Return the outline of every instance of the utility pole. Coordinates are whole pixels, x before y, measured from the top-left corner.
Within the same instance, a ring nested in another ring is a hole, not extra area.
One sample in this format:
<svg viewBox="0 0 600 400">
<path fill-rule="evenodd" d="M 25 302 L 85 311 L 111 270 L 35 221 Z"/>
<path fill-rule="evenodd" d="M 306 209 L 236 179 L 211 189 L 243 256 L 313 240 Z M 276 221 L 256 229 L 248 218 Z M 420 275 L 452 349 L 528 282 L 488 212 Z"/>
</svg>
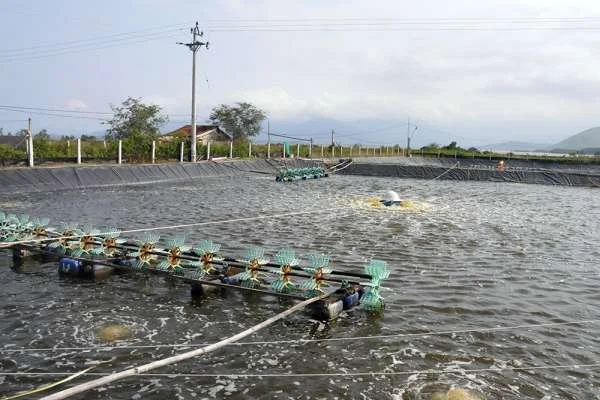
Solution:
<svg viewBox="0 0 600 400">
<path fill-rule="evenodd" d="M 197 139 L 196 134 L 196 116 L 195 95 L 196 65 L 196 54 L 198 49 L 205 45 L 207 50 L 209 46 L 209 42 L 202 42 L 197 39 L 203 36 L 203 32 L 199 31 L 198 22 L 196 22 L 195 26 L 189 30 L 193 37 L 191 43 L 184 43 L 178 42 L 177 44 L 186 46 L 193 52 L 192 75 L 192 100 L 191 123 L 191 143 L 190 162 L 196 162 L 196 143 Z"/>
<path fill-rule="evenodd" d="M 271 120 L 267 119 L 267 131 L 268 135 L 267 150 L 267 159 L 270 159 L 271 157 L 271 144 L 270 125 L 270 121 Z"/>
<path fill-rule="evenodd" d="M 407 127 L 407 156 L 410 149 L 410 118 L 408 118 Z"/>
<path fill-rule="evenodd" d="M 410 118 L 408 118 L 407 129 L 407 156 L 409 155 L 410 147 L 411 136 L 414 136 L 414 134 L 418 128 L 418 126 L 414 125 L 414 129 L 411 133 L 410 125 L 411 126 L 410 122 Z"/>
</svg>

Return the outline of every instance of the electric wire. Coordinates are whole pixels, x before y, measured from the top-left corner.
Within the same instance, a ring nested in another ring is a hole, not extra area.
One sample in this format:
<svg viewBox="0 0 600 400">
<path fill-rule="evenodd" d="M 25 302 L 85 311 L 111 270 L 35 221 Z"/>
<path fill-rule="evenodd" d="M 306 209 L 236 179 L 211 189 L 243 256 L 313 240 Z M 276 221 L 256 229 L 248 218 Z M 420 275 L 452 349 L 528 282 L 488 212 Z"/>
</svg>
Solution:
<svg viewBox="0 0 600 400">
<path fill-rule="evenodd" d="M 59 50 L 68 46 L 84 44 L 101 44 L 107 41 L 117 41 L 129 38 L 136 38 L 142 35 L 150 35 L 167 32 L 175 31 L 179 31 L 184 28 L 184 23 L 179 24 L 165 25 L 160 27 L 150 28 L 134 31 L 118 33 L 102 36 L 83 39 L 65 41 L 56 43 L 42 44 L 34 46 L 6 49 L 0 49 L 0 56 L 9 54 L 32 50 L 47 49 L 54 49 Z"/>
<path fill-rule="evenodd" d="M 427 19 L 423 20 L 393 19 L 343 19 L 310 19 L 256 20 L 255 24 L 249 23 L 254 20 L 237 20 L 235 24 L 207 23 L 203 25 L 207 32 L 267 32 L 278 31 L 282 32 L 319 31 L 417 31 L 421 30 L 436 31 L 531 31 L 535 30 L 578 31 L 600 31 L 600 19 L 596 17 L 589 18 L 548 18 L 496 19 L 492 18 L 454 19 Z M 168 32 L 186 29 L 182 27 L 175 29 L 163 29 L 153 28 L 86 39 L 74 40 L 58 43 L 0 50 L 0 63 L 33 60 L 61 55 L 108 48 L 147 41 L 137 39 L 152 36 L 149 40 L 155 40 Z M 181 26 L 184 24 L 162 26 L 164 27 Z M 41 48 L 42 54 L 38 54 Z"/>
<path fill-rule="evenodd" d="M 108 121 L 106 118 L 92 117 L 91 116 L 75 115 L 61 114 L 51 113 L 39 111 L 23 110 L 0 107 L 0 111 L 13 112 L 17 112 L 36 115 L 42 115 L 46 116 L 66 118 L 85 119 L 104 121 Z"/>
<path fill-rule="evenodd" d="M 84 52 L 94 51 L 128 45 L 144 43 L 161 39 L 165 39 L 178 37 L 181 35 L 179 34 L 166 34 L 154 35 L 141 39 L 135 38 L 116 41 L 100 46 L 93 45 L 69 50 L 49 52 L 42 54 L 36 53 L 12 57 L 4 57 L 0 56 L 0 63 L 8 63 L 22 61 L 31 61 L 69 54 L 78 54 Z"/>
</svg>

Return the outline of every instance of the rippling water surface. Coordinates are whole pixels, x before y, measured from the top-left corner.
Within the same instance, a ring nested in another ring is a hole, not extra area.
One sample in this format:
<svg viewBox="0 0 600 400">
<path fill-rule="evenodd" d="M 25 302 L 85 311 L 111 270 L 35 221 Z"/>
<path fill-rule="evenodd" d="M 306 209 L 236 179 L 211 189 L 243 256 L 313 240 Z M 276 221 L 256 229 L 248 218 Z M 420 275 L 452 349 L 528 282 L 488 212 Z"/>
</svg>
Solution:
<svg viewBox="0 0 600 400">
<path fill-rule="evenodd" d="M 322 324 L 301 313 L 256 334 L 246 341 L 292 341 L 283 343 L 231 345 L 216 352 L 154 371 L 158 375 L 130 378 L 75 398 L 100 399 L 228 398 L 233 399 L 430 399 L 453 388 L 465 388 L 486 399 L 600 399 L 600 341 L 596 319 L 600 317 L 599 271 L 600 191 L 593 189 L 471 182 L 424 181 L 342 176 L 281 185 L 266 177 L 245 176 L 232 178 L 206 178 L 187 183 L 122 187 L 8 196 L 0 198 L 0 210 L 52 218 L 52 222 L 82 222 L 128 229 L 240 218 L 308 210 L 314 213 L 241 222 L 230 222 L 162 232 L 164 236 L 187 232 L 189 244 L 207 238 L 222 244 L 223 253 L 241 258 L 247 245 L 263 245 L 271 256 L 282 247 L 293 247 L 300 256 L 316 251 L 330 254 L 334 268 L 360 271 L 366 260 L 374 256 L 391 264 L 392 274 L 383 291 L 387 306 L 383 316 L 369 315 L 356 308 L 330 324 Z M 231 292 L 215 293 L 198 304 L 191 301 L 188 286 L 156 276 L 115 275 L 100 283 L 58 277 L 56 263 L 28 262 L 14 270 L 8 253 L 0 254 L 0 371 L 5 372 L 50 372 L 73 373 L 94 362 L 104 361 L 91 372 L 102 373 L 116 371 L 182 352 L 185 348 L 155 347 L 159 344 L 211 343 L 237 333 L 283 310 L 289 303 L 270 297 Z M 62 379 L 58 376 L 0 375 L 0 394 L 12 393 Z M 371 209 L 367 198 L 391 189 L 420 206 L 400 212 Z M 115 344 L 119 349 L 93 349 L 103 344 L 95 334 L 103 325 L 118 323 L 128 325 L 134 336 Z M 267 374 L 261 377 L 225 377 L 218 374 Z M 290 374 L 325 374 L 321 376 L 276 376 Z M 298 338 L 322 340 L 294 344 Z"/>
</svg>

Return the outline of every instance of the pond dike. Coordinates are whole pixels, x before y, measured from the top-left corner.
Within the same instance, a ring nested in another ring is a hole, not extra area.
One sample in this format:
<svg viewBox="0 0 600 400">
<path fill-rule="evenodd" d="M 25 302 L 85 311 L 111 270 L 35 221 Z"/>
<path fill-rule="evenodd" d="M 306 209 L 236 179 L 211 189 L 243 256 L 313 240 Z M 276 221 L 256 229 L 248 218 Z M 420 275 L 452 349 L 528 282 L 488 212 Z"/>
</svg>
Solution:
<svg viewBox="0 0 600 400">
<path fill-rule="evenodd" d="M 439 159 L 432 159 L 417 157 L 413 158 L 399 157 L 391 161 L 381 158 L 376 160 L 364 159 L 357 159 L 345 169 L 339 171 L 338 174 L 387 177 L 412 178 L 430 180 L 436 179 L 445 180 L 505 182 L 535 184 L 592 187 L 600 187 L 600 165 L 569 165 L 554 163 L 529 162 L 520 160 L 506 161 L 506 167 L 502 173 L 497 168 L 497 161 L 476 159 L 471 160 Z"/>
<path fill-rule="evenodd" d="M 277 171 L 283 168 L 295 168 L 313 166 L 322 166 L 322 162 L 314 160 L 293 159 L 279 160 L 240 160 L 202 161 L 194 164 L 190 163 L 184 163 L 129 165 L 97 165 L 89 166 L 83 165 L 71 166 L 0 169 L 0 194 L 23 193 L 101 187 L 136 184 L 145 184 L 174 181 L 181 181 L 204 177 L 225 176 L 234 176 L 252 174 L 259 174 L 272 175 L 274 182 Z"/>
</svg>

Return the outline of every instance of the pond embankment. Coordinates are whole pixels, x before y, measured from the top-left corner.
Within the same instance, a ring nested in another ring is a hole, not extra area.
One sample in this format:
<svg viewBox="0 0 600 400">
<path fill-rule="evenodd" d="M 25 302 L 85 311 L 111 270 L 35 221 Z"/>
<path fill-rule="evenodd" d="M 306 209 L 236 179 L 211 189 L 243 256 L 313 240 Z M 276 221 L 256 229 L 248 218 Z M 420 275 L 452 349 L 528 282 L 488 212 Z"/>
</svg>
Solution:
<svg viewBox="0 0 600 400">
<path fill-rule="evenodd" d="M 208 161 L 194 163 L 127 165 L 99 165 L 89 166 L 85 165 L 71 166 L 0 169 L 0 193 L 21 193 L 83 188 L 136 184 L 145 184 L 161 182 L 186 180 L 203 177 L 216 176 L 231 176 L 249 173 L 272 174 L 274 178 L 278 170 L 288 167 L 293 168 L 318 165 L 323 165 L 318 161 L 299 159 L 275 160 L 262 160 Z"/>
<path fill-rule="evenodd" d="M 469 180 L 554 185 L 600 187 L 600 165 L 577 164 L 544 163 L 529 161 L 517 160 L 505 162 L 502 170 L 498 168 L 498 161 L 479 159 L 435 159 L 416 157 L 411 158 L 403 157 L 383 158 L 355 159 L 353 163 L 339 172 L 340 174 L 369 176 L 411 178 L 431 180 L 435 179 L 454 180 Z"/>
</svg>

